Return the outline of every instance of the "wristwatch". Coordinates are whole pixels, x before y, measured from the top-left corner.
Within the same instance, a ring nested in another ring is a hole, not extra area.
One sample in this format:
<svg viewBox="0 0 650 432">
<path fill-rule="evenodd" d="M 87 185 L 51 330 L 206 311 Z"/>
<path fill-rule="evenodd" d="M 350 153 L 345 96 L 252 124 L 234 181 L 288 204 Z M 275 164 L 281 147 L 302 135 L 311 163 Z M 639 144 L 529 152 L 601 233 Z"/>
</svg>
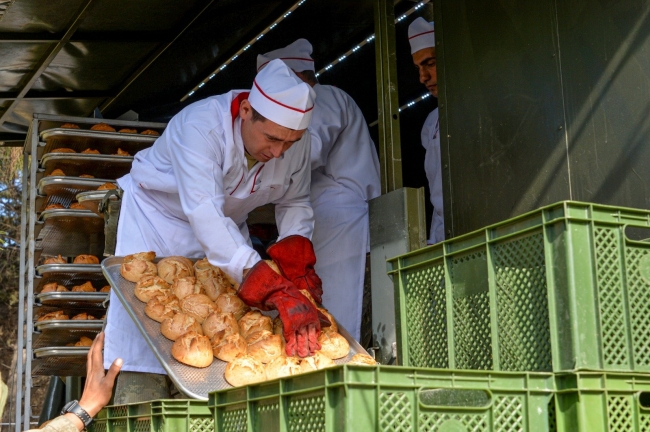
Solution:
<svg viewBox="0 0 650 432">
<path fill-rule="evenodd" d="M 93 419 L 79 404 L 77 400 L 74 400 L 67 403 L 63 408 L 61 412 L 61 416 L 67 413 L 71 413 L 77 416 L 83 422 L 85 429 L 92 423 Z"/>
</svg>

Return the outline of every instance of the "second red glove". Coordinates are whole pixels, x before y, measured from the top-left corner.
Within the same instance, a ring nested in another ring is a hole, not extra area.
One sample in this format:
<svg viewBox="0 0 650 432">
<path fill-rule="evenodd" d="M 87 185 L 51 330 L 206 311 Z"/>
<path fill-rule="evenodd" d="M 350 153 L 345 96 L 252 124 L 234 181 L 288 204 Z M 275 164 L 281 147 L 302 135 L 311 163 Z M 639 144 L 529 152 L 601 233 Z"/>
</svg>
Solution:
<svg viewBox="0 0 650 432">
<path fill-rule="evenodd" d="M 288 279 L 300 290 L 307 290 L 311 295 L 317 304 L 322 304 L 322 282 L 314 268 L 316 262 L 316 258 L 312 242 L 305 237 L 297 235 L 291 235 L 279 241 L 268 248 L 267 252 L 280 269 L 283 275 Z"/>
</svg>

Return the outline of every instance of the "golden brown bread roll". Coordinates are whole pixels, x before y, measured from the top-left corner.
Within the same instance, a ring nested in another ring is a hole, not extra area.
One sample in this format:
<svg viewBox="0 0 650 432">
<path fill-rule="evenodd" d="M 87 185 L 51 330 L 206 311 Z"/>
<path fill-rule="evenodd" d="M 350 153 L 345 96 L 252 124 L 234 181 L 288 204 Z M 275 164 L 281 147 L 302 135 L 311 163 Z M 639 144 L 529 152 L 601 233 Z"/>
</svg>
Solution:
<svg viewBox="0 0 650 432">
<path fill-rule="evenodd" d="M 101 292 L 110 292 L 111 287 L 109 286 L 111 285 L 107 285 L 103 287 L 98 291 Z"/>
<path fill-rule="evenodd" d="M 113 190 L 117 189 L 117 185 L 116 184 L 111 182 L 108 182 L 103 184 L 97 188 L 98 191 L 105 190 Z"/>
<path fill-rule="evenodd" d="M 199 323 L 192 317 L 181 312 L 182 313 L 177 313 L 172 317 L 162 321 L 160 329 L 162 334 L 167 338 L 174 341 L 186 333 L 190 332 L 194 332 L 203 336 L 203 332 Z"/>
<path fill-rule="evenodd" d="M 81 313 L 80 313 L 72 317 L 71 320 L 96 320 L 97 318 L 85 312 Z"/>
<path fill-rule="evenodd" d="M 331 325 L 326 327 L 322 327 L 322 331 L 325 332 L 338 332 L 338 327 L 334 318 L 326 309 L 320 307 L 316 308 L 324 315 L 326 316 L 329 321 L 330 321 Z"/>
<path fill-rule="evenodd" d="M 239 355 L 226 366 L 225 373 L 225 378 L 228 383 L 236 387 L 261 382 L 265 380 L 266 378 L 265 370 L 263 364 L 248 355 Z"/>
<path fill-rule="evenodd" d="M 39 322 L 51 320 L 69 320 L 69 316 L 66 314 L 61 310 L 57 311 L 51 312 L 41 316 L 37 319 L 37 322 Z"/>
<path fill-rule="evenodd" d="M 92 285 L 90 281 L 88 281 L 83 284 L 76 286 L 72 286 L 74 287 L 70 290 L 73 292 L 96 292 L 95 288 Z"/>
<path fill-rule="evenodd" d="M 180 301 L 180 306 L 182 311 L 195 318 L 201 325 L 207 317 L 216 310 L 214 303 L 205 295 L 201 294 L 191 294 Z"/>
<path fill-rule="evenodd" d="M 180 362 L 191 366 L 201 368 L 210 366 L 213 360 L 213 353 L 209 338 L 195 332 L 190 331 L 177 338 L 172 347 L 171 352 L 173 357 Z"/>
<path fill-rule="evenodd" d="M 145 307 L 145 314 L 150 318 L 158 322 L 162 322 L 166 319 L 171 318 L 176 314 L 181 312 L 178 299 L 172 295 L 159 295 L 149 300 Z"/>
<path fill-rule="evenodd" d="M 69 148 L 59 148 L 51 150 L 51 153 L 76 153 L 76 151 Z"/>
<path fill-rule="evenodd" d="M 100 123 L 93 125 L 90 129 L 94 131 L 98 131 L 115 132 L 115 128 L 114 128 L 109 125 L 105 123 Z"/>
<path fill-rule="evenodd" d="M 168 283 L 158 276 L 147 276 L 140 279 L 136 284 L 134 290 L 134 295 L 141 301 L 145 303 L 157 296 L 165 296 L 171 294 L 170 286 Z"/>
<path fill-rule="evenodd" d="M 65 209 L 65 208 L 63 205 L 56 203 L 52 204 L 49 204 L 49 205 L 45 207 L 44 211 L 50 210 Z"/>
<path fill-rule="evenodd" d="M 370 355 L 362 353 L 358 353 L 354 355 L 353 355 L 351 359 L 347 364 L 354 365 L 368 365 L 372 366 L 377 364 L 376 362 Z"/>
<path fill-rule="evenodd" d="M 130 156 L 130 153 L 127 151 L 125 151 L 120 148 L 118 148 L 116 153 L 113 155 L 122 156 Z"/>
<path fill-rule="evenodd" d="M 222 331 L 224 332 L 224 336 L 240 332 L 239 331 L 239 327 L 235 316 L 231 313 L 225 313 L 213 312 L 205 319 L 201 325 L 204 334 L 212 339 L 216 334 Z"/>
<path fill-rule="evenodd" d="M 120 133 L 138 134 L 136 129 L 128 128 L 123 128 L 118 131 Z"/>
<path fill-rule="evenodd" d="M 226 285 L 230 285 L 231 289 L 235 285 L 235 281 L 224 271 L 218 267 L 211 265 L 206 257 L 194 263 L 195 275 L 200 282 L 204 282 L 206 280 L 210 278 L 216 278 L 222 280 Z"/>
<path fill-rule="evenodd" d="M 82 210 L 86 210 L 86 208 L 84 206 L 77 202 L 73 203 L 72 203 L 69 208 L 71 209 Z"/>
<path fill-rule="evenodd" d="M 266 365 L 266 376 L 267 380 L 271 380 L 295 375 L 301 373 L 300 358 L 280 356 L 276 358 Z"/>
<path fill-rule="evenodd" d="M 158 263 L 158 275 L 171 284 L 173 283 L 175 279 L 191 276 L 194 276 L 194 271 L 192 262 L 186 258 L 178 256 L 172 256 L 161 259 Z"/>
<path fill-rule="evenodd" d="M 45 284 L 42 289 L 40 293 L 55 292 L 67 292 L 68 290 L 65 286 L 57 284 L 57 282 L 50 282 L 52 283 Z"/>
<path fill-rule="evenodd" d="M 258 311 L 249 311 L 238 321 L 241 333 L 245 338 L 249 335 L 257 331 L 264 330 L 271 332 L 273 331 L 273 325 L 270 317 L 264 315 Z"/>
<path fill-rule="evenodd" d="M 66 176 L 65 172 L 60 169 L 55 169 L 47 176 Z"/>
<path fill-rule="evenodd" d="M 87 148 L 80 153 L 85 154 L 100 154 L 100 152 L 99 151 L 95 149 Z"/>
<path fill-rule="evenodd" d="M 73 129 L 80 129 L 80 128 L 77 124 L 69 123 L 65 123 L 61 125 L 60 128 Z"/>
<path fill-rule="evenodd" d="M 279 316 L 277 316 L 273 321 L 273 333 L 276 334 L 284 336 L 283 335 L 283 324 Z"/>
<path fill-rule="evenodd" d="M 248 345 L 248 355 L 263 363 L 268 363 L 278 357 L 282 356 L 284 351 L 283 346 L 282 337 L 269 332 L 267 334 Z"/>
<path fill-rule="evenodd" d="M 205 294 L 203 287 L 193 276 L 188 276 L 186 277 L 182 277 L 175 279 L 171 286 L 172 292 L 181 300 L 189 295 L 194 294 Z"/>
<path fill-rule="evenodd" d="M 143 131 L 139 134 L 146 135 L 158 136 L 161 135 L 157 132 L 153 130 L 148 129 Z"/>
<path fill-rule="evenodd" d="M 321 332 L 318 339 L 321 346 L 320 352 L 322 353 L 331 359 L 338 359 L 347 356 L 350 350 L 349 344 L 345 338 L 339 334 L 334 332 Z"/>
<path fill-rule="evenodd" d="M 96 178 L 92 175 L 88 174 L 82 174 L 78 176 L 81 178 Z"/>
<path fill-rule="evenodd" d="M 205 293 L 210 299 L 214 301 L 222 294 L 235 294 L 235 290 L 228 284 L 223 283 L 223 280 L 216 278 L 211 277 L 201 283 Z"/>
<path fill-rule="evenodd" d="M 323 354 L 319 351 L 315 351 L 314 356 L 302 358 L 300 364 L 301 369 L 301 373 L 304 373 L 329 367 L 335 366 L 333 360 Z"/>
<path fill-rule="evenodd" d="M 74 344 L 75 347 L 89 347 L 92 345 L 93 341 L 92 339 L 85 336 L 82 336 L 79 341 Z"/>
<path fill-rule="evenodd" d="M 73 264 L 99 264 L 99 259 L 95 256 L 86 254 L 82 254 L 75 257 L 73 261 Z"/>
<path fill-rule="evenodd" d="M 45 259 L 43 263 L 44 264 L 65 264 L 67 261 L 60 255 L 56 256 L 58 257 L 53 257 Z"/>
<path fill-rule="evenodd" d="M 152 261 L 155 257 L 155 252 L 142 252 L 140 253 L 125 256 L 120 271 L 121 275 L 127 280 L 133 282 L 138 282 L 144 277 L 157 276 L 157 267 Z"/>
<path fill-rule="evenodd" d="M 218 310 L 223 313 L 233 313 L 238 320 L 246 313 L 251 309 L 235 294 L 221 294 L 215 302 L 215 304 Z"/>
<path fill-rule="evenodd" d="M 245 338 L 248 345 L 254 344 L 255 343 L 273 334 L 267 330 L 261 330 L 250 334 Z"/>
<path fill-rule="evenodd" d="M 238 355 L 246 355 L 247 351 L 247 345 L 245 339 L 238 333 L 226 335 L 225 332 L 220 332 L 212 338 L 211 343 L 213 350 L 213 355 L 220 360 L 227 362 L 232 362 Z"/>
</svg>

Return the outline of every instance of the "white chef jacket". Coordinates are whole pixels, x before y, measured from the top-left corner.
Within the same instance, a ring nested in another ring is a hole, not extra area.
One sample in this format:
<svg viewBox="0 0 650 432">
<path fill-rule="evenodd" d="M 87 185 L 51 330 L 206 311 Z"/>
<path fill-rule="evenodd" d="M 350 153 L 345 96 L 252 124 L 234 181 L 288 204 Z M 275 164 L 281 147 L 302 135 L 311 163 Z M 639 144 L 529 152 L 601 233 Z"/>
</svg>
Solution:
<svg viewBox="0 0 650 432">
<path fill-rule="evenodd" d="M 241 136 L 241 120 L 238 116 L 239 101 L 236 97 L 243 91 L 232 91 L 226 94 L 207 98 L 190 105 L 173 117 L 162 135 L 152 147 L 137 153 L 130 173 L 117 181 L 124 192 L 117 237 L 116 256 L 151 250 L 160 256 L 179 255 L 190 257 L 206 256 L 211 263 L 225 270 L 239 282 L 243 269 L 252 267 L 260 258 L 251 245 L 245 221 L 250 211 L 268 203 L 275 203 L 276 220 L 281 239 L 292 234 L 311 238 L 313 230 L 313 213 L 310 203 L 310 136 L 308 132 L 279 158 L 248 168 Z M 121 356 L 125 362 L 121 370 L 158 373 L 165 373 L 118 299 L 111 292 L 111 305 L 108 311 L 104 360 L 105 368 L 116 358 Z"/>
<path fill-rule="evenodd" d="M 315 220 L 313 240 L 317 260 L 315 268 L 323 282 L 323 304 L 346 329 L 358 340 L 360 333 L 366 254 L 369 249 L 369 226 L 367 201 L 380 195 L 379 159 L 362 113 L 352 98 L 343 91 L 335 87 L 317 84 L 313 87 L 317 95 L 312 119 L 309 129 L 311 136 L 311 159 L 312 175 L 311 194 Z"/>
<path fill-rule="evenodd" d="M 440 146 L 439 112 L 437 108 L 430 113 L 425 122 L 422 129 L 421 136 L 422 144 L 426 151 L 424 166 L 430 189 L 430 200 L 433 207 L 433 213 L 428 244 L 434 244 L 445 240 L 444 227 L 444 219 L 443 200 L 442 177 Z"/>
</svg>

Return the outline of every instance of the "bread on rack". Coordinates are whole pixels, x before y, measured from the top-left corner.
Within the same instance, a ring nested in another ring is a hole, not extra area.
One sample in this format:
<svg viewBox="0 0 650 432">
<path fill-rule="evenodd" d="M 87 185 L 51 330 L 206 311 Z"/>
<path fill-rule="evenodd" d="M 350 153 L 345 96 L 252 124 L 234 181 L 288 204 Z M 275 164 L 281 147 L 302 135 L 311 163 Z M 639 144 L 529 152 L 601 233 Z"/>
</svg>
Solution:
<svg viewBox="0 0 650 432">
<path fill-rule="evenodd" d="M 321 346 L 320 352 L 331 359 L 339 359 L 347 356 L 350 350 L 349 344 L 345 338 L 336 332 L 321 332 L 318 338 L 318 341 Z"/>
<path fill-rule="evenodd" d="M 103 287 L 98 291 L 101 292 L 110 292 L 111 287 L 109 286 L 111 285 L 107 285 Z"/>
<path fill-rule="evenodd" d="M 173 294 L 168 294 L 166 295 L 158 295 L 149 300 L 146 305 L 144 310 L 146 315 L 150 318 L 158 322 L 162 322 L 166 319 L 171 318 L 175 315 L 181 312 L 179 300 Z"/>
<path fill-rule="evenodd" d="M 114 153 L 114 155 L 121 156 L 130 156 L 130 153 L 127 151 L 123 150 L 120 148 L 118 148 L 116 153 Z"/>
<path fill-rule="evenodd" d="M 84 206 L 77 202 L 75 202 L 70 205 L 69 209 L 80 210 L 86 210 L 86 208 Z"/>
<path fill-rule="evenodd" d="M 55 169 L 49 173 L 48 176 L 66 176 L 65 172 L 63 170 L 59 169 Z"/>
<path fill-rule="evenodd" d="M 266 375 L 264 365 L 249 355 L 239 355 L 226 365 L 225 374 L 225 378 L 227 382 L 236 387 L 252 384 L 264 381 L 266 379 Z"/>
<path fill-rule="evenodd" d="M 98 319 L 94 316 L 85 312 L 82 312 L 72 317 L 71 320 L 96 320 Z"/>
<path fill-rule="evenodd" d="M 44 265 L 51 264 L 64 264 L 68 261 L 59 254 L 57 257 L 52 257 L 45 259 L 43 263 Z"/>
<path fill-rule="evenodd" d="M 51 312 L 43 315 L 38 318 L 36 322 L 40 322 L 52 320 L 68 320 L 70 319 L 68 315 L 63 311 L 62 310 L 58 310 L 58 311 Z"/>
<path fill-rule="evenodd" d="M 105 190 L 113 190 L 117 189 L 117 185 L 116 184 L 111 182 L 108 182 L 103 184 L 97 188 L 98 191 Z"/>
<path fill-rule="evenodd" d="M 156 131 L 149 129 L 148 129 L 141 132 L 139 133 L 143 135 L 159 136 L 161 134 Z"/>
<path fill-rule="evenodd" d="M 83 254 L 76 256 L 73 261 L 73 264 L 99 264 L 99 260 L 96 256 L 87 254 Z"/>
<path fill-rule="evenodd" d="M 92 175 L 88 174 L 83 174 L 79 175 L 79 178 L 96 178 Z"/>
<path fill-rule="evenodd" d="M 90 281 L 88 281 L 83 284 L 75 286 L 70 290 L 73 292 L 96 292 L 95 288 L 92 285 Z"/>
<path fill-rule="evenodd" d="M 81 336 L 80 340 L 73 345 L 76 347 L 88 347 L 92 346 L 93 341 L 94 340 L 90 338 L 85 336 Z"/>
<path fill-rule="evenodd" d="M 136 129 L 128 128 L 123 128 L 117 131 L 120 133 L 137 134 L 137 130 Z"/>
<path fill-rule="evenodd" d="M 63 285 L 61 285 L 56 282 L 52 282 L 45 284 L 41 290 L 41 293 L 56 292 L 68 292 L 68 289 Z"/>
<path fill-rule="evenodd" d="M 223 331 L 224 335 L 228 335 L 238 333 L 240 329 L 236 319 L 232 313 L 225 313 L 213 312 L 204 320 L 201 326 L 205 335 L 212 339 L 216 334 Z"/>
<path fill-rule="evenodd" d="M 210 366 L 213 360 L 213 353 L 209 338 L 198 333 L 191 331 L 179 337 L 172 345 L 171 353 L 174 358 L 180 362 L 191 366 L 201 368 Z"/>
<path fill-rule="evenodd" d="M 227 362 L 233 361 L 238 356 L 247 354 L 247 345 L 245 340 L 239 333 L 227 334 L 224 332 L 220 332 L 211 339 L 211 344 L 213 351 L 213 355 L 218 359 Z"/>
<path fill-rule="evenodd" d="M 353 355 L 350 361 L 345 364 L 354 365 L 376 365 L 377 363 L 370 355 L 363 353 L 358 353 L 354 355 Z"/>
<path fill-rule="evenodd" d="M 65 208 L 62 204 L 56 203 L 52 203 L 54 204 L 50 204 L 45 207 L 44 211 L 53 210 L 65 209 Z"/>
<path fill-rule="evenodd" d="M 255 311 L 250 311 L 243 315 L 238 321 L 241 333 L 245 338 L 249 335 L 255 332 L 262 330 L 273 331 L 273 324 L 271 318 L 262 314 L 260 311 L 254 310 Z"/>
<path fill-rule="evenodd" d="M 281 356 L 276 358 L 268 364 L 267 364 L 265 369 L 266 373 L 266 379 L 269 380 L 295 375 L 301 373 L 300 358 L 296 357 L 291 357 Z"/>
<path fill-rule="evenodd" d="M 95 131 L 116 132 L 115 128 L 114 128 L 109 125 L 105 123 L 100 123 L 93 125 L 90 129 L 94 131 Z"/>
<path fill-rule="evenodd" d="M 252 340 L 248 344 L 248 354 L 262 363 L 268 363 L 278 357 L 282 356 L 284 351 L 282 337 L 279 335 L 275 335 L 268 331 L 262 331 L 252 334 L 247 341 Z M 263 334 L 259 337 L 255 338 L 253 335 L 259 334 L 257 333 Z"/>
<path fill-rule="evenodd" d="M 71 123 L 65 123 L 61 125 L 60 128 L 71 129 L 80 129 L 80 128 L 77 124 Z"/>
<path fill-rule="evenodd" d="M 180 301 L 180 306 L 182 311 L 195 318 L 198 322 L 202 324 L 208 316 L 216 310 L 214 303 L 205 295 L 201 294 L 191 294 Z"/>
<path fill-rule="evenodd" d="M 235 294 L 221 294 L 215 302 L 217 309 L 222 313 L 233 313 L 238 320 L 246 313 L 251 309 Z"/>
<path fill-rule="evenodd" d="M 161 259 L 157 264 L 158 270 L 158 275 L 164 279 L 169 283 L 173 283 L 175 279 L 191 276 L 194 276 L 194 272 L 193 263 L 187 258 L 179 256 L 172 256 Z"/>
<path fill-rule="evenodd" d="M 141 301 L 145 303 L 149 302 L 154 297 L 163 295 L 163 296 L 171 294 L 170 285 L 164 280 L 158 276 L 147 276 L 140 279 L 136 284 L 134 290 L 134 295 Z"/>
<path fill-rule="evenodd" d="M 58 149 L 53 149 L 49 152 L 54 153 L 76 153 L 76 151 L 72 149 L 68 148 L 56 148 Z"/>
<path fill-rule="evenodd" d="M 160 329 L 163 336 L 173 341 L 175 341 L 184 334 L 190 332 L 194 332 L 203 336 L 203 332 L 199 323 L 192 317 L 181 312 L 176 314 L 172 317 L 162 321 Z"/>
<path fill-rule="evenodd" d="M 192 294 L 205 294 L 203 287 L 193 276 L 188 276 L 186 277 L 176 278 L 171 285 L 171 290 L 180 300 Z"/>
<path fill-rule="evenodd" d="M 121 275 L 127 280 L 133 282 L 139 282 L 143 277 L 150 276 L 157 276 L 157 266 L 152 262 L 155 257 L 155 252 L 142 252 L 134 254 L 125 256 L 122 264 L 120 270 Z"/>
<path fill-rule="evenodd" d="M 81 152 L 81 154 L 100 154 L 99 150 L 88 148 Z"/>
</svg>

